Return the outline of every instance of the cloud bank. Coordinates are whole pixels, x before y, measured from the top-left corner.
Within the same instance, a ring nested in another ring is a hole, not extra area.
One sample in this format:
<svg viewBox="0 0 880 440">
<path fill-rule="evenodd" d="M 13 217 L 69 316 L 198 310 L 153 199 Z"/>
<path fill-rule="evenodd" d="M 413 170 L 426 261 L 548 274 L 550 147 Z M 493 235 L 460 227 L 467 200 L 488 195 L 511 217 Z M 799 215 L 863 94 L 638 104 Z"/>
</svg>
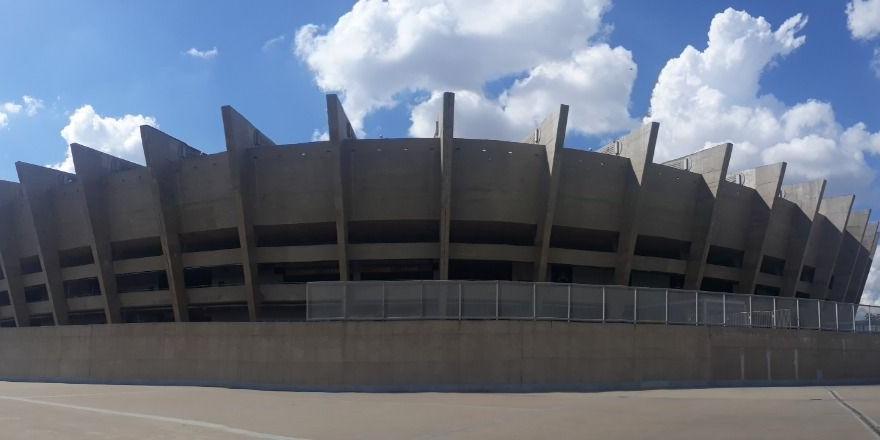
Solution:
<svg viewBox="0 0 880 440">
<path fill-rule="evenodd" d="M 155 117 L 128 114 L 115 118 L 98 114 L 91 105 L 84 105 L 71 114 L 68 123 L 60 132 L 67 144 L 78 143 L 124 159 L 143 164 L 144 158 L 139 128 L 142 124 L 159 128 Z M 70 149 L 68 148 L 65 160 L 59 163 L 49 166 L 63 171 L 74 172 L 74 167 Z"/>
</svg>

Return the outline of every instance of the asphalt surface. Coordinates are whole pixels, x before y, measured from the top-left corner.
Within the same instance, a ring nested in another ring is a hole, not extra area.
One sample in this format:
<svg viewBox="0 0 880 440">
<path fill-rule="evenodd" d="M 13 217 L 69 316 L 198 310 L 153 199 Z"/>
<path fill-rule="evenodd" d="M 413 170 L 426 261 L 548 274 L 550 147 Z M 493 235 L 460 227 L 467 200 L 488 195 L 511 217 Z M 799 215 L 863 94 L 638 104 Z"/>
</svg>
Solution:
<svg viewBox="0 0 880 440">
<path fill-rule="evenodd" d="M 415 393 L 409 394 L 281 392 L 199 387 L 133 386 L 0 382 L 0 439 L 291 439 L 386 439 L 599 438 L 616 439 L 649 438 L 712 439 L 880 439 L 880 386 L 755 388 L 632 391 L 628 392 L 504 394 L 468 393 Z"/>
</svg>

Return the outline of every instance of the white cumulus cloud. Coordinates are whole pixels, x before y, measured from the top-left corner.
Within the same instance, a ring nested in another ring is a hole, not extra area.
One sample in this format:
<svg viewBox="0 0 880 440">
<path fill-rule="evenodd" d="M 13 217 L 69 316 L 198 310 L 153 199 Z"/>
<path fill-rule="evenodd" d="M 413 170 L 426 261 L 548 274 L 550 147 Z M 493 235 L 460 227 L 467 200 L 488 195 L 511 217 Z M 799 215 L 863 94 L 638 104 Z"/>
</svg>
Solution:
<svg viewBox="0 0 880 440">
<path fill-rule="evenodd" d="M 869 40 L 880 35 L 880 0 L 853 0 L 846 5 L 847 23 L 853 38 Z"/>
<path fill-rule="evenodd" d="M 193 47 L 186 51 L 185 53 L 191 57 L 205 60 L 209 60 L 215 58 L 219 53 L 218 49 L 215 47 L 209 50 L 199 50 Z"/>
<path fill-rule="evenodd" d="M 633 126 L 627 107 L 637 68 L 630 52 L 621 47 L 611 47 L 601 41 L 608 28 L 601 20 L 610 5 L 610 0 L 494 0 L 479 2 L 460 0 L 409 0 L 390 2 L 363 0 L 358 2 L 329 29 L 310 24 L 300 28 L 296 34 L 294 50 L 314 74 L 321 90 L 340 92 L 348 115 L 355 129 L 362 133 L 364 117 L 372 112 L 404 103 L 412 106 L 410 133 L 416 135 L 432 134 L 441 92 L 456 91 L 456 134 L 461 136 L 517 138 L 529 132 L 536 123 L 562 103 L 571 104 L 569 129 L 588 134 L 618 132 Z M 497 97 L 490 97 L 484 92 L 488 83 L 505 78 L 518 78 Z M 413 95 L 422 96 L 422 100 L 406 98 Z"/>
<path fill-rule="evenodd" d="M 661 128 L 656 155 L 658 161 L 676 157 L 706 146 L 723 142 L 733 142 L 735 147 L 732 168 L 739 168 L 781 161 L 788 161 L 787 175 L 795 179 L 833 177 L 850 182 L 850 187 L 864 186 L 873 179 L 874 173 L 865 160 L 865 154 L 880 154 L 880 135 L 871 132 L 861 123 L 845 128 L 837 121 L 831 104 L 814 99 L 788 106 L 771 94 L 760 92 L 760 77 L 773 64 L 805 43 L 805 36 L 800 35 L 808 20 L 800 14 L 791 17 L 775 29 L 762 17 L 754 17 L 745 12 L 728 9 L 714 17 L 710 25 L 707 46 L 702 50 L 689 46 L 676 58 L 671 59 L 662 70 L 652 94 L 649 119 L 659 121 Z"/>
<path fill-rule="evenodd" d="M 39 99 L 26 95 L 24 95 L 20 102 L 11 101 L 0 103 L 0 128 L 4 128 L 8 125 L 10 115 L 17 115 L 24 111 L 25 116 L 34 117 L 44 106 L 43 101 Z"/>
<path fill-rule="evenodd" d="M 68 144 L 77 143 L 135 162 L 144 163 L 144 159 L 139 128 L 142 124 L 158 127 L 156 118 L 148 116 L 127 114 L 117 118 L 99 115 L 91 105 L 84 105 L 71 114 L 68 124 L 61 130 L 60 134 Z M 73 172 L 74 168 L 71 154 L 68 148 L 65 160 L 61 162 L 50 166 L 68 172 Z"/>
</svg>

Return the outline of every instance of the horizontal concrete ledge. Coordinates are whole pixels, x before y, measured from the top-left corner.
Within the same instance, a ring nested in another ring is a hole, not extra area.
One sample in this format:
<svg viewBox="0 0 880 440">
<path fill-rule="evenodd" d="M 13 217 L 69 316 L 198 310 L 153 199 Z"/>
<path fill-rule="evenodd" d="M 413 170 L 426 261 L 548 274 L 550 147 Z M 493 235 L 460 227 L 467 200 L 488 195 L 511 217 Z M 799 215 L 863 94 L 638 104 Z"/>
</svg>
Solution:
<svg viewBox="0 0 880 440">
<path fill-rule="evenodd" d="M 526 321 L 397 321 L 383 322 L 234 323 L 165 323 L 0 329 L 0 380 L 172 385 L 193 385 L 321 391 L 569 391 L 721 386 L 766 386 L 880 383 L 880 338 L 875 335 L 796 330 Z"/>
</svg>

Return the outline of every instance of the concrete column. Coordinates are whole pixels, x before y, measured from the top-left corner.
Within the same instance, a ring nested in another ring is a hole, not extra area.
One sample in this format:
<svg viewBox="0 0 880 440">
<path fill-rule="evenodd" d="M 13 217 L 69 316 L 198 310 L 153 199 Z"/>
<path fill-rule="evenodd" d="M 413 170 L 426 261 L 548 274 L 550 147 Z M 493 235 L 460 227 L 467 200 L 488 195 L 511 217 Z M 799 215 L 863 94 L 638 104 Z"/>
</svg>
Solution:
<svg viewBox="0 0 880 440">
<path fill-rule="evenodd" d="M 535 250 L 536 254 L 534 272 L 534 280 L 538 282 L 546 282 L 549 252 L 549 247 L 556 206 L 561 175 L 561 160 L 565 137 L 569 107 L 565 105 L 560 105 L 559 111 L 547 117 L 530 137 L 523 141 L 544 145 L 546 151 L 548 178 L 548 186 L 545 194 L 544 207 L 537 220 L 537 228 L 535 242 Z"/>
<path fill-rule="evenodd" d="M 102 187 L 104 177 L 113 172 L 142 167 L 141 166 L 96 150 L 75 143 L 70 145 L 73 160 L 82 190 L 84 207 L 89 221 L 88 226 L 88 233 L 95 263 L 98 270 L 98 279 L 104 301 L 106 319 L 108 323 L 122 323 L 121 308 L 117 288 L 110 241 L 108 215 Z"/>
<path fill-rule="evenodd" d="M 443 96 L 443 106 L 438 123 L 440 146 L 440 161 L 441 173 L 440 230 L 439 239 L 440 243 L 439 266 L 439 279 L 446 281 L 449 277 L 450 241 L 452 190 L 452 168 L 454 153 L 454 94 L 446 91 Z"/>
<path fill-rule="evenodd" d="M 791 297 L 795 295 L 801 270 L 812 232 L 816 225 L 816 217 L 825 192 L 826 183 L 825 179 L 821 179 L 793 185 L 784 185 L 781 189 L 783 198 L 795 204 L 797 208 L 793 214 L 796 218 L 783 219 L 781 213 L 773 212 L 771 221 L 788 221 L 788 242 L 786 252 L 785 265 L 783 273 L 783 288 L 780 296 Z M 804 229 L 796 227 L 799 223 L 807 223 Z"/>
<path fill-rule="evenodd" d="M 733 144 L 726 143 L 699 151 L 690 155 L 664 163 L 664 165 L 685 162 L 688 166 L 684 169 L 701 175 L 706 186 L 698 186 L 695 196 L 695 205 L 692 226 L 692 236 L 685 277 L 684 289 L 699 289 L 703 278 L 709 246 L 709 240 L 716 223 L 715 219 L 716 213 L 715 207 L 719 188 L 722 182 L 726 179 Z"/>
<path fill-rule="evenodd" d="M 614 155 L 629 158 L 631 166 L 631 173 L 628 177 L 627 187 L 620 219 L 620 228 L 616 261 L 614 272 L 614 283 L 620 285 L 628 285 L 632 266 L 633 254 L 638 233 L 637 226 L 637 218 L 641 212 L 643 186 L 647 170 L 653 159 L 659 127 L 659 123 L 651 122 L 632 132 L 623 138 L 612 142 L 597 151 L 601 153 Z"/>
<path fill-rule="evenodd" d="M 742 185 L 755 189 L 757 197 L 753 200 L 750 215 L 749 228 L 747 232 L 739 289 L 739 293 L 750 294 L 754 292 L 757 276 L 765 249 L 766 237 L 772 215 L 784 177 L 786 167 L 786 163 L 776 163 L 742 171 L 733 175 L 734 179 L 742 179 Z"/>
<path fill-rule="evenodd" d="M 861 241 L 857 258 L 854 267 L 852 276 L 848 284 L 844 301 L 852 303 L 857 301 L 861 295 L 862 281 L 867 275 L 870 269 L 870 261 L 872 254 L 872 248 L 880 226 L 880 222 L 872 222 L 867 225 L 866 231 Z"/>
<path fill-rule="evenodd" d="M 150 183 L 153 196 L 153 201 L 158 218 L 160 236 L 165 262 L 175 321 L 184 322 L 189 320 L 188 309 L 188 299 L 185 287 L 179 233 L 179 217 L 176 187 L 181 162 L 187 157 L 198 156 L 204 153 L 150 126 L 140 126 L 141 137 L 147 166 L 151 173 L 152 178 Z"/>
<path fill-rule="evenodd" d="M 230 106 L 223 106 L 222 115 L 225 134 L 232 190 L 237 209 L 237 227 L 239 236 L 244 279 L 250 320 L 255 321 L 259 319 L 262 297 L 259 290 L 258 267 L 256 256 L 256 242 L 253 224 L 253 214 L 255 207 L 253 202 L 254 192 L 254 165 L 248 150 L 264 146 L 272 146 L 276 144 L 258 130 L 246 119 Z"/>
<path fill-rule="evenodd" d="M 26 203 L 32 218 L 38 244 L 38 252 L 45 278 L 51 308 L 56 325 L 66 325 L 68 321 L 68 308 L 66 298 L 64 294 L 56 235 L 56 226 L 55 222 L 57 214 L 54 210 L 51 198 L 53 189 L 65 184 L 77 184 L 77 177 L 72 174 L 53 169 L 16 161 L 16 167 L 19 179 L 23 187 Z"/>
<path fill-rule="evenodd" d="M 346 281 L 350 279 L 347 246 L 348 240 L 347 231 L 348 213 L 349 209 L 350 151 L 346 151 L 346 140 L 357 139 L 337 95 L 333 94 L 326 95 L 327 104 L 329 141 L 332 157 L 331 163 L 332 167 L 331 174 L 333 179 L 337 240 L 337 251 L 340 279 Z"/>
<path fill-rule="evenodd" d="M 873 260 L 875 256 L 877 247 L 880 240 L 880 232 L 876 232 L 874 236 L 873 242 L 867 254 L 867 260 L 861 278 L 855 287 L 856 293 L 854 294 L 852 302 L 858 304 L 860 301 L 869 275 Z"/>
<path fill-rule="evenodd" d="M 815 265 L 815 276 L 809 292 L 811 298 L 824 299 L 826 294 L 831 277 L 834 272 L 834 267 L 843 238 L 844 232 L 850 217 L 854 199 L 853 195 L 841 196 L 823 199 L 819 208 L 819 214 L 815 223 L 817 227 L 812 229 L 805 262 L 812 261 Z"/>
<path fill-rule="evenodd" d="M 30 321 L 30 314 L 26 303 L 21 275 L 20 255 L 18 250 L 17 235 L 22 232 L 14 230 L 15 206 L 16 201 L 22 196 L 22 189 L 18 183 L 4 181 L 0 181 L 0 212 L 4 213 L 0 218 L 0 266 L 7 281 L 8 291 L 16 325 L 20 327 L 28 326 Z"/>
<path fill-rule="evenodd" d="M 861 242 L 865 234 L 871 213 L 870 209 L 865 211 L 853 212 L 850 216 L 843 233 L 838 253 L 832 270 L 833 284 L 826 290 L 825 299 L 835 301 L 844 301 L 848 287 L 854 272 L 860 249 L 862 248 Z"/>
</svg>

